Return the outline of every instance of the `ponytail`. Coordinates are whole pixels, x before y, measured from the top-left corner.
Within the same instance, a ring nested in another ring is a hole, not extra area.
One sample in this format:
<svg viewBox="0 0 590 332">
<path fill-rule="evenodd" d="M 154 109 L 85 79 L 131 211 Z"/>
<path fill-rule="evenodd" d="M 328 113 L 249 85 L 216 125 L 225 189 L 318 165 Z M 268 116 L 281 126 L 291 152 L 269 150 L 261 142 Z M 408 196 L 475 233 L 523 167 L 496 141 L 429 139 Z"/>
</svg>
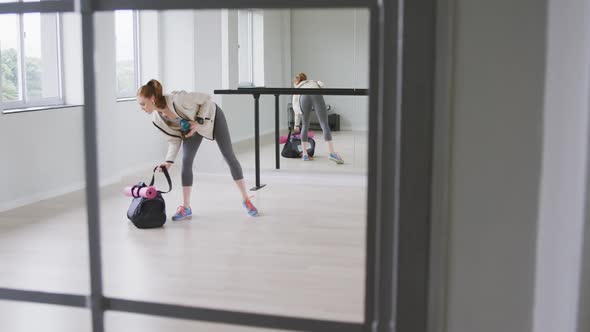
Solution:
<svg viewBox="0 0 590 332">
<path fill-rule="evenodd" d="M 306 81 L 307 79 L 307 75 L 305 73 L 301 72 L 299 73 L 295 76 L 297 80 L 298 79 L 301 83 L 301 81 Z"/>
<path fill-rule="evenodd" d="M 151 79 L 146 85 L 144 85 L 138 90 L 137 95 L 147 98 L 155 97 L 155 104 L 157 108 L 162 109 L 166 107 L 166 101 L 163 95 L 163 89 L 161 83 L 155 79 Z"/>
</svg>

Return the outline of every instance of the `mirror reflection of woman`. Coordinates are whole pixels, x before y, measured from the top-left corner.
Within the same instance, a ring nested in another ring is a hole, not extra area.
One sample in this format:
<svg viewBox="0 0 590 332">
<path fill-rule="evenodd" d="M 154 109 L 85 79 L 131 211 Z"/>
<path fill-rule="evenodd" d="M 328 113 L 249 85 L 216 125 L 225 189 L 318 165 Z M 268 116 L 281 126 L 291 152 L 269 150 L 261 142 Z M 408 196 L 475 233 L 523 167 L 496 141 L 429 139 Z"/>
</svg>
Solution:
<svg viewBox="0 0 590 332">
<path fill-rule="evenodd" d="M 247 194 L 241 166 L 234 153 L 226 119 L 222 110 L 207 94 L 182 91 L 164 95 L 162 85 L 157 80 L 153 79 L 138 90 L 137 100 L 143 111 L 152 115 L 152 122 L 167 138 L 169 144 L 164 166 L 168 169 L 172 166 L 181 147 L 183 151 L 181 177 L 183 189 L 183 204 L 178 207 L 172 219 L 177 220 L 189 219 L 192 217 L 191 196 L 193 181 L 193 162 L 203 138 L 215 140 L 229 168 L 233 179 L 241 194 L 243 204 L 249 216 L 257 216 L 258 212 L 250 200 Z"/>
<path fill-rule="evenodd" d="M 336 152 L 329 125 L 326 105 L 322 95 L 293 95 L 292 103 L 295 116 L 295 132 L 301 132 L 302 150 L 302 160 L 307 162 L 314 159 L 308 155 L 307 149 L 309 149 L 308 134 L 311 118 L 311 112 L 315 111 L 317 117 L 323 132 L 323 137 L 328 146 L 329 154 L 329 159 L 339 164 L 343 164 L 344 162 L 340 154 Z M 324 88 L 324 83 L 320 81 L 308 80 L 307 75 L 301 72 L 294 77 L 293 83 L 296 88 Z"/>
</svg>

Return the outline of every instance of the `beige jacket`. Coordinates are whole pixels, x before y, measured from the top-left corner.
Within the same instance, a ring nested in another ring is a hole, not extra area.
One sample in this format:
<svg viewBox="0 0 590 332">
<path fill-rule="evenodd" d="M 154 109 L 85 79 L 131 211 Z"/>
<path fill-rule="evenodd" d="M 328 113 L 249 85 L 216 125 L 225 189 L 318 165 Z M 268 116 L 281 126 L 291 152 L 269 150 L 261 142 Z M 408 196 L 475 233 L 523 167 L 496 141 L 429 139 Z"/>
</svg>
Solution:
<svg viewBox="0 0 590 332">
<path fill-rule="evenodd" d="M 195 92 L 175 91 L 165 96 L 168 107 L 177 115 L 182 118 L 191 121 L 197 121 L 197 117 L 203 119 L 203 124 L 199 124 L 197 128 L 197 133 L 210 140 L 214 140 L 214 134 L 215 118 L 217 105 L 211 99 L 211 95 Z M 178 125 L 167 120 L 158 112 L 152 112 L 152 121 L 155 126 L 168 136 L 168 150 L 166 157 L 166 162 L 174 162 L 179 151 L 184 137 Z"/>
</svg>

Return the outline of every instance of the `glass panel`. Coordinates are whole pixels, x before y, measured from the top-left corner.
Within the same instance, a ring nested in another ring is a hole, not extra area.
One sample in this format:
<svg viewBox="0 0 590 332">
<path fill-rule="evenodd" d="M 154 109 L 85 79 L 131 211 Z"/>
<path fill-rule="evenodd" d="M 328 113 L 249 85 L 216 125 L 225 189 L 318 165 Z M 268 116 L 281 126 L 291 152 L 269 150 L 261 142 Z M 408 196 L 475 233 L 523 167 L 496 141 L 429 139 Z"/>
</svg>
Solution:
<svg viewBox="0 0 590 332">
<path fill-rule="evenodd" d="M 0 155 L 8 159 L 19 160 L 18 167 L 5 166 L 0 173 L 0 184 L 9 190 L 0 191 L 0 288 L 12 288 L 38 291 L 74 294 L 89 294 L 89 274 L 87 232 L 87 214 L 85 188 L 83 124 L 83 107 L 72 107 L 62 110 L 51 110 L 0 116 L 0 142 Z M 69 14 L 78 17 L 65 26 L 68 31 L 81 31 L 79 14 Z M 81 66 L 72 60 L 68 64 L 71 70 L 81 74 Z M 79 33 L 72 36 L 70 45 L 80 45 Z M 80 59 L 79 53 L 71 49 L 71 58 Z M 24 138 L 23 132 L 29 133 L 29 138 Z M 0 21 L 3 25 L 7 21 L 2 17 Z M 80 78 L 75 84 L 82 86 Z M 12 331 L 1 327 L 0 331 Z M 40 18 L 43 26 L 44 16 Z M 6 32 L 0 28 L 0 34 Z M 34 331 L 43 329 L 28 329 Z M 0 326 L 3 321 L 0 317 Z"/>
<path fill-rule="evenodd" d="M 89 309 L 79 308 L 75 308 L 45 304 L 30 303 L 9 301 L 0 301 L 0 331 L 21 332 L 41 331 L 46 332 L 91 332 L 91 318 Z"/>
<path fill-rule="evenodd" d="M 77 294 L 86 294 L 89 288 L 88 269 L 88 253 L 85 197 L 84 193 L 82 140 L 81 133 L 68 137 L 55 134 L 56 124 L 61 128 L 81 128 L 82 117 L 78 114 L 71 116 L 72 112 L 36 112 L 26 114 L 20 119 L 15 118 L 12 123 L 14 129 L 7 126 L 0 136 L 2 140 L 11 139 L 20 128 L 26 128 L 43 138 L 43 147 L 34 140 L 18 140 L 0 149 L 3 155 L 12 155 L 24 163 L 17 168 L 5 171 L 6 175 L 0 175 L 0 183 L 14 189 L 0 197 L 0 277 L 0 287 Z M 58 163 L 48 162 L 51 160 L 62 160 Z"/>
<path fill-rule="evenodd" d="M 134 24 L 133 11 L 127 10 L 123 11 L 116 11 L 115 16 L 116 55 L 117 97 L 134 97 L 137 89 L 136 83 L 135 62 L 134 47 L 135 49 L 134 36 Z"/>
<path fill-rule="evenodd" d="M 18 16 L 13 14 L 7 15 L 0 15 L 0 39 L 1 77 L 2 101 L 4 102 L 21 100 L 21 91 L 19 61 L 19 32 Z"/>
<path fill-rule="evenodd" d="M 26 76 L 27 102 L 33 102 L 37 100 L 48 98 L 59 98 L 60 83 L 58 52 L 57 23 L 57 18 L 56 14 L 27 13 L 23 15 L 25 64 Z"/>
<path fill-rule="evenodd" d="M 253 121 L 254 103 L 251 95 L 226 96 L 212 95 L 214 101 L 223 101 L 221 108 L 233 141 L 233 151 L 243 171 L 246 193 L 261 215 L 257 218 L 249 217 L 238 188 L 244 183 L 232 181 L 230 169 L 239 174 L 232 154 L 229 164 L 220 152 L 219 143 L 227 154 L 229 141 L 222 141 L 224 122 L 216 116 L 216 141 L 186 141 L 174 158 L 174 144 L 169 158 L 176 160 L 170 169 L 173 189 L 163 196 L 166 201 L 166 222 L 162 228 L 145 230 L 136 228 L 126 215 L 133 199 L 123 194 L 124 188 L 151 180 L 153 167 L 166 160 L 169 136 L 153 127 L 150 103 L 142 110 L 137 102 L 118 102 L 116 106 L 99 108 L 97 126 L 99 134 L 101 187 L 101 227 L 105 295 L 114 297 L 211 308 L 354 322 L 363 321 L 365 246 L 368 100 L 366 96 L 323 96 L 330 109 L 306 109 L 316 144 L 314 161 L 304 162 L 299 158 L 281 158 L 281 170 L 275 170 L 274 120 L 274 96 L 260 96 L 260 132 L 269 134 L 260 141 L 261 183 L 268 185 L 255 193 L 247 190 L 255 184 Z M 314 10 L 256 10 L 255 21 L 261 31 L 254 30 L 257 51 L 255 63 L 262 62 L 263 81 L 270 87 L 291 87 L 295 72 L 306 72 L 309 79 L 323 81 L 329 88 L 368 88 L 368 10 Z M 162 11 L 154 20 L 150 13 L 142 13 L 143 31 L 162 35 L 151 39 L 147 53 L 159 54 L 165 70 L 158 66 L 158 60 L 142 56 L 142 70 L 153 70 L 145 79 L 154 78 L 161 82 L 164 93 L 181 90 L 211 93 L 214 89 L 237 88 L 239 73 L 238 10 L 182 11 Z M 333 145 L 345 162 L 337 166 L 329 157 L 329 136 L 324 136 L 317 116 L 321 111 L 327 118 Z M 280 135 L 286 135 L 290 95 L 280 97 Z M 192 206 L 192 219 L 171 220 L 180 204 Z M 166 191 L 168 186 L 162 173 L 156 173 L 156 189 Z M 100 44 L 96 53 L 111 54 L 114 41 Z M 97 95 L 110 95 L 114 86 L 97 85 Z M 183 198 L 184 184 L 192 184 L 187 204 Z M 113 17 L 97 17 L 96 24 L 110 24 Z M 106 69 L 113 59 L 97 59 Z"/>
<path fill-rule="evenodd" d="M 178 332 L 193 332 L 197 331 L 216 332 L 279 332 L 287 330 L 265 329 L 254 327 L 245 327 L 236 325 L 232 325 L 195 321 L 151 316 L 140 314 L 134 314 L 109 311 L 105 313 L 105 331 L 112 331 L 139 332 L 167 332 L 171 331 Z"/>
</svg>

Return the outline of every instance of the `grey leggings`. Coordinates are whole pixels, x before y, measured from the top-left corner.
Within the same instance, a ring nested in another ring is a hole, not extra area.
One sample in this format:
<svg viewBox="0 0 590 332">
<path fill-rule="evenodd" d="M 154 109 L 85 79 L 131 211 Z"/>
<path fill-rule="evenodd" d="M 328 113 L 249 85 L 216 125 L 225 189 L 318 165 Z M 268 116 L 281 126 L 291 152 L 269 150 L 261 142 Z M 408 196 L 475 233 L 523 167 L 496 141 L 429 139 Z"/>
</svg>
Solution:
<svg viewBox="0 0 590 332">
<path fill-rule="evenodd" d="M 328 122 L 328 118 L 326 106 L 322 95 L 300 95 L 300 103 L 302 111 L 302 117 L 301 138 L 302 142 L 308 142 L 308 133 L 311 117 L 311 112 L 315 110 L 318 119 L 323 132 L 323 136 L 325 141 L 331 141 L 332 137 Z"/>
<path fill-rule="evenodd" d="M 217 105 L 215 120 L 214 138 L 225 160 L 229 167 L 234 180 L 239 180 L 243 178 L 242 168 L 233 151 L 231 140 L 226 118 L 222 110 Z M 203 137 L 197 133 L 193 136 L 184 140 L 182 144 L 183 153 L 182 162 L 182 171 L 181 175 L 182 181 L 182 186 L 192 186 L 193 182 L 193 163 L 198 149 L 202 141 Z"/>
</svg>

